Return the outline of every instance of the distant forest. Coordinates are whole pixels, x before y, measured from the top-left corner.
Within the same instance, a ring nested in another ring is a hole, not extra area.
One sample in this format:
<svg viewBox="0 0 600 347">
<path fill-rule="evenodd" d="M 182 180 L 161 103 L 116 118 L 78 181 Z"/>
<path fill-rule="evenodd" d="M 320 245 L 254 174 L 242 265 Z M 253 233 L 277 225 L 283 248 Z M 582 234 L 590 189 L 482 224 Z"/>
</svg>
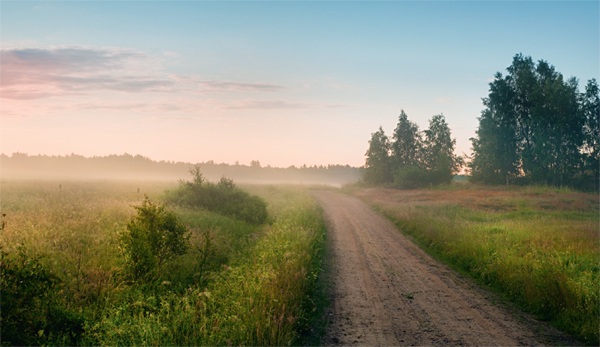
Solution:
<svg viewBox="0 0 600 347">
<path fill-rule="evenodd" d="M 138 180 L 167 180 L 190 179 L 189 171 L 196 163 L 165 161 L 154 161 L 144 156 L 127 154 L 96 157 L 86 157 L 75 154 L 63 156 L 29 155 L 17 152 L 9 156 L 1 153 L 0 160 L 0 171 L 2 179 L 111 179 Z M 257 161 L 252 161 L 250 166 L 244 165 L 222 163 L 218 164 L 213 161 L 199 163 L 204 178 L 217 182 L 223 175 L 240 183 L 297 183 L 339 185 L 355 182 L 360 179 L 362 169 L 345 165 L 309 166 L 278 168 L 268 166 L 264 167 Z"/>
<path fill-rule="evenodd" d="M 419 131 L 418 126 L 409 120 L 403 110 L 391 139 L 387 137 L 381 128 L 372 135 L 366 155 L 364 182 L 373 185 L 385 185 L 405 189 L 449 183 L 454 175 L 465 165 L 470 173 L 469 181 L 487 184 L 512 184 L 523 185 L 532 184 L 574 188 L 587 191 L 598 191 L 600 172 L 600 98 L 598 82 L 594 79 L 588 81 L 583 92 L 579 92 L 578 81 L 575 77 L 566 79 L 543 59 L 535 64 L 531 58 L 517 53 L 505 77 L 499 71 L 490 85 L 489 95 L 483 101 L 485 108 L 480 115 L 476 137 L 470 139 L 472 143 L 472 156 L 460 157 L 454 155 L 455 142 L 443 115 L 433 116 L 427 130 Z"/>
</svg>

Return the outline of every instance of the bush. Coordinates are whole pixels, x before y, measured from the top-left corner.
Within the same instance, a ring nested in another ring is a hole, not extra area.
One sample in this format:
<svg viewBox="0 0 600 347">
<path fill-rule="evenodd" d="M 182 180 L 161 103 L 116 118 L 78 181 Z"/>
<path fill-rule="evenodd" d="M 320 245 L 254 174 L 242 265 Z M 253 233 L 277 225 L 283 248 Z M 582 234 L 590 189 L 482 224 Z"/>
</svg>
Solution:
<svg viewBox="0 0 600 347">
<path fill-rule="evenodd" d="M 394 173 L 394 187 L 400 189 L 415 189 L 446 184 L 450 184 L 454 176 L 449 158 L 446 155 L 442 154 L 436 158 L 436 168 L 429 169 L 419 166 L 407 166 L 397 169 Z"/>
<path fill-rule="evenodd" d="M 180 181 L 180 186 L 177 190 L 166 192 L 165 200 L 169 203 L 196 208 L 201 208 L 239 219 L 254 224 L 264 224 L 268 218 L 267 207 L 266 202 L 261 198 L 250 194 L 236 187 L 232 180 L 224 177 L 216 184 L 210 182 L 203 178 L 198 165 L 189 170 L 193 177 L 193 181 Z"/>
<path fill-rule="evenodd" d="M 46 344 L 67 345 L 75 344 L 77 336 L 83 332 L 83 319 L 77 314 L 66 309 L 57 294 L 57 290 L 61 285 L 60 280 L 43 264 L 41 256 L 30 256 L 21 248 L 15 253 L 2 252 L 1 271 L 0 281 L 2 292 L 0 325 L 1 327 L 2 345 L 42 345 Z"/>
<path fill-rule="evenodd" d="M 177 218 L 173 212 L 165 210 L 164 206 L 154 204 L 146 197 L 141 206 L 133 206 L 138 212 L 127 225 L 127 232 L 120 234 L 120 241 L 128 259 L 128 266 L 135 279 L 139 279 L 152 273 L 156 270 L 160 273 L 163 264 L 167 261 L 186 252 L 190 236 L 187 229 Z"/>
<path fill-rule="evenodd" d="M 397 170 L 394 174 L 394 187 L 401 189 L 416 189 L 427 186 L 429 184 L 428 173 L 426 169 L 420 167 L 414 166 L 407 166 Z"/>
</svg>

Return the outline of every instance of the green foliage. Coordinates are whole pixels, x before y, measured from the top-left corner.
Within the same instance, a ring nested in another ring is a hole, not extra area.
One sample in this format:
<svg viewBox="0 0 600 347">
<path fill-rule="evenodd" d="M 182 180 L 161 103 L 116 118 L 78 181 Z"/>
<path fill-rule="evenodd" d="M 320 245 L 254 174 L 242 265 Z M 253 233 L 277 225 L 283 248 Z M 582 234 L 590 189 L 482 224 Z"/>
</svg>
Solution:
<svg viewBox="0 0 600 347">
<path fill-rule="evenodd" d="M 518 166 L 519 161 L 517 153 L 517 143 L 516 136 L 514 132 L 514 126 L 505 120 L 494 117 L 490 110 L 483 110 L 479 121 L 479 127 L 476 132 L 477 137 L 471 138 L 474 155 L 473 159 L 469 164 L 471 171 L 471 182 L 481 182 L 489 184 L 503 184 L 514 183 L 519 171 Z"/>
<path fill-rule="evenodd" d="M 413 166 L 419 166 L 422 160 L 423 148 L 423 140 L 417 124 L 409 121 L 407 116 L 403 109 L 401 111 L 397 125 L 393 135 L 393 143 L 391 144 L 392 152 L 391 158 L 393 167 L 397 170 L 401 170 L 406 167 Z"/>
<path fill-rule="evenodd" d="M 366 183 L 374 185 L 379 185 L 391 182 L 393 178 L 392 176 L 390 158 L 390 145 L 388 137 L 385 134 L 381 126 L 378 131 L 372 134 L 371 140 L 369 142 L 369 148 L 365 155 L 367 155 L 363 179 Z"/>
<path fill-rule="evenodd" d="M 0 321 L 2 340 L 2 345 L 12 346 L 22 345 L 59 344 L 67 345 L 74 344 L 77 338 L 83 331 L 83 319 L 77 314 L 66 309 L 58 297 L 57 292 L 63 285 L 60 280 L 43 262 L 42 257 L 38 255 L 30 256 L 25 250 L 23 246 L 15 253 L 2 252 L 0 286 L 2 290 L 1 313 Z"/>
<path fill-rule="evenodd" d="M 394 187 L 401 189 L 417 189 L 421 187 L 428 186 L 431 180 L 428 176 L 429 172 L 425 169 L 419 166 L 414 166 L 405 166 L 396 170 L 394 174 Z"/>
<path fill-rule="evenodd" d="M 473 146 L 473 159 L 470 164 L 473 181 L 494 184 L 522 183 L 573 187 L 583 189 L 598 188 L 598 182 L 598 120 L 600 109 L 598 90 L 595 80 L 589 81 L 585 93 L 579 94 L 576 78 L 566 79 L 550 65 L 541 59 L 536 65 L 531 58 L 518 53 L 507 70 L 509 75 L 496 74 L 495 79 L 490 85 L 489 96 L 483 100 L 486 108 L 482 113 L 476 137 L 471 139 Z"/>
<path fill-rule="evenodd" d="M 444 184 L 449 184 L 452 180 L 453 176 L 457 173 L 463 164 L 462 159 L 454 154 L 454 148 L 457 140 L 451 138 L 451 131 L 442 113 L 433 117 L 429 122 L 429 128 L 424 131 L 425 138 L 423 147 L 423 160 L 422 165 L 426 168 L 429 173 L 428 177 L 431 183 L 435 185 Z"/>
<path fill-rule="evenodd" d="M 367 156 L 363 181 L 370 185 L 384 185 L 393 182 L 394 187 L 402 189 L 410 189 L 450 183 L 463 164 L 462 158 L 453 154 L 456 140 L 451 138 L 451 132 L 443 115 L 437 115 L 431 118 L 429 128 L 421 133 L 415 123 L 409 121 L 406 114 L 402 109 L 393 137 L 394 141 L 390 143 L 382 128 L 372 136 Z"/>
<path fill-rule="evenodd" d="M 200 166 L 196 165 L 190 171 L 193 177 L 193 181 L 180 181 L 180 185 L 179 189 L 165 193 L 165 201 L 177 205 L 195 208 L 202 208 L 236 218 L 254 224 L 263 224 L 268 220 L 267 206 L 264 200 L 257 196 L 253 196 L 246 192 L 236 187 L 232 180 L 222 177 L 218 183 L 214 184 L 204 179 L 200 170 Z"/>
<path fill-rule="evenodd" d="M 580 103 L 583 116 L 585 120 L 585 124 L 583 130 L 585 138 L 582 152 L 584 164 L 583 165 L 583 171 L 581 175 L 577 177 L 578 181 L 575 186 L 592 191 L 599 191 L 600 187 L 600 89 L 596 80 L 592 78 L 586 86 L 585 93 L 582 93 Z"/>
<path fill-rule="evenodd" d="M 127 232 L 123 232 L 120 236 L 122 246 L 127 256 L 128 266 L 134 278 L 139 279 L 155 273 L 155 269 L 160 271 L 163 264 L 167 261 L 186 252 L 189 241 L 188 229 L 179 221 L 173 212 L 165 210 L 165 206 L 153 204 L 147 197 L 140 206 L 134 206 L 138 215 L 133 217 L 127 226 Z"/>
</svg>

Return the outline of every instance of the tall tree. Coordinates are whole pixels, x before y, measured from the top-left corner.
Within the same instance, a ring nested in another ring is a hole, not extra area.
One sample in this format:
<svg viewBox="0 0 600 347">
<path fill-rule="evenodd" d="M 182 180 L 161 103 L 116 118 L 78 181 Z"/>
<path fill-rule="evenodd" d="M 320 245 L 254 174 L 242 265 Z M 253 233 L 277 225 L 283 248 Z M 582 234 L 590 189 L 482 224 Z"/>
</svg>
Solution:
<svg viewBox="0 0 600 347">
<path fill-rule="evenodd" d="M 394 141 L 391 145 L 392 153 L 392 160 L 391 161 L 394 172 L 408 166 L 418 166 L 419 162 L 422 144 L 422 138 L 417 124 L 408 120 L 408 117 L 405 112 L 401 110 L 398 123 L 392 137 Z"/>
<path fill-rule="evenodd" d="M 579 149 L 583 143 L 583 119 L 578 111 L 577 81 L 574 77 L 564 82 L 563 76 L 545 61 L 540 60 L 534 73 L 537 79 L 530 97 L 533 102 L 533 107 L 530 114 L 531 124 L 531 133 L 530 146 L 522 150 L 523 169 L 533 182 L 558 186 L 562 186 L 569 183 L 574 175 L 581 160 Z"/>
<path fill-rule="evenodd" d="M 488 98 L 484 98 L 483 102 L 486 107 L 479 118 L 479 127 L 476 132 L 477 137 L 469 139 L 473 142 L 473 157 L 469 165 L 471 172 L 471 180 L 475 182 L 482 182 L 490 184 L 507 184 L 515 180 L 519 173 L 520 165 L 520 158 L 518 154 L 517 137 L 517 118 L 512 106 L 511 102 L 515 97 L 515 91 L 510 85 L 510 79 L 504 79 L 501 74 L 497 73 L 494 80 L 490 85 L 490 94 Z"/>
<path fill-rule="evenodd" d="M 390 143 L 381 126 L 378 131 L 372 134 L 371 140 L 369 142 L 369 148 L 366 153 L 366 161 L 364 174 L 363 178 L 365 182 L 376 185 L 392 182 L 392 175 L 390 161 Z"/>
<path fill-rule="evenodd" d="M 590 188 L 597 192 L 599 190 L 600 170 L 600 95 L 598 82 L 594 79 L 588 81 L 585 91 L 581 96 L 581 107 L 584 120 L 585 118 L 584 133 L 584 143 L 582 147 L 582 153 L 584 157 L 584 164 L 582 168 L 584 172 L 583 179 L 589 182 L 591 186 L 585 188 Z"/>
<path fill-rule="evenodd" d="M 425 136 L 422 158 L 425 169 L 429 172 L 431 183 L 438 184 L 447 184 L 451 182 L 454 175 L 459 171 L 462 164 L 462 159 L 454 154 L 454 148 L 457 140 L 451 138 L 451 131 L 442 113 L 433 117 L 429 122 L 429 128 L 423 132 Z"/>
<path fill-rule="evenodd" d="M 524 179 L 529 182 L 556 185 L 570 184 L 581 163 L 580 149 L 583 143 L 583 118 L 578 105 L 577 80 L 573 78 L 565 81 L 562 75 L 546 62 L 541 59 L 536 66 L 531 58 L 518 54 L 507 69 L 508 74 L 505 78 L 498 72 L 490 86 L 490 95 L 484 102 L 487 109 L 483 112 L 476 138 L 472 138 L 474 155 L 471 165 L 473 180 L 480 180 L 486 183 L 496 183 L 504 177 L 507 182 L 516 178 Z"/>
</svg>

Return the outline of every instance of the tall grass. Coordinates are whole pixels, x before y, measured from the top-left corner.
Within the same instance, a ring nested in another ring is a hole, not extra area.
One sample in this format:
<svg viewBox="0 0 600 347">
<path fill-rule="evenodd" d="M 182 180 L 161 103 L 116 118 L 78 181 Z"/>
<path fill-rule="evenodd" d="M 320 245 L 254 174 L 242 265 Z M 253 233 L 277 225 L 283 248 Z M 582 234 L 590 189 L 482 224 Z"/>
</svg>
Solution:
<svg viewBox="0 0 600 347">
<path fill-rule="evenodd" d="M 295 341 L 310 313 L 310 294 L 320 269 L 312 264 L 319 257 L 324 229 L 318 208 L 306 192 L 285 190 L 268 186 L 264 191 L 267 201 L 273 201 L 275 222 L 260 232 L 262 236 L 251 247 L 234 255 L 232 259 L 207 287 L 190 286 L 182 293 L 167 289 L 159 290 L 160 295 L 144 295 L 136 293 L 137 302 L 130 299 L 108 311 L 100 321 L 86 330 L 93 341 L 103 345 L 123 344 L 135 345 L 290 345 Z"/>
<path fill-rule="evenodd" d="M 375 205 L 405 233 L 412 236 L 417 242 L 434 255 L 490 287 L 531 313 L 580 339 L 587 344 L 595 345 L 599 343 L 599 248 L 598 202 L 595 196 L 537 188 L 529 188 L 503 196 L 483 195 L 479 192 L 452 192 L 452 199 L 443 192 L 411 192 L 401 204 L 380 201 Z"/>
<path fill-rule="evenodd" d="M 58 184 L 45 182 L 2 182 L 2 211 L 7 214 L 7 225 L 0 238 L 5 260 L 16 255 L 20 247 L 25 249 L 30 259 L 37 259 L 50 274 L 58 278 L 52 298 L 65 313 L 75 315 L 81 329 L 70 334 L 47 325 L 30 325 L 43 327 L 31 344 L 136 345 L 292 345 L 306 329 L 314 307 L 311 297 L 317 275 L 324 234 L 324 228 L 320 210 L 305 189 L 273 186 L 252 187 L 253 192 L 267 201 L 272 223 L 260 226 L 207 211 L 175 207 L 175 212 L 192 233 L 192 246 L 190 251 L 169 264 L 167 269 L 153 283 L 136 283 L 127 278 L 123 268 L 123 257 L 117 237 L 135 212 L 131 205 L 141 203 L 144 192 L 157 201 L 165 189 L 172 189 L 176 184 L 152 183 L 145 184 L 105 182 L 65 182 L 59 190 Z M 3 334 L 3 344 L 10 343 Z"/>
</svg>

